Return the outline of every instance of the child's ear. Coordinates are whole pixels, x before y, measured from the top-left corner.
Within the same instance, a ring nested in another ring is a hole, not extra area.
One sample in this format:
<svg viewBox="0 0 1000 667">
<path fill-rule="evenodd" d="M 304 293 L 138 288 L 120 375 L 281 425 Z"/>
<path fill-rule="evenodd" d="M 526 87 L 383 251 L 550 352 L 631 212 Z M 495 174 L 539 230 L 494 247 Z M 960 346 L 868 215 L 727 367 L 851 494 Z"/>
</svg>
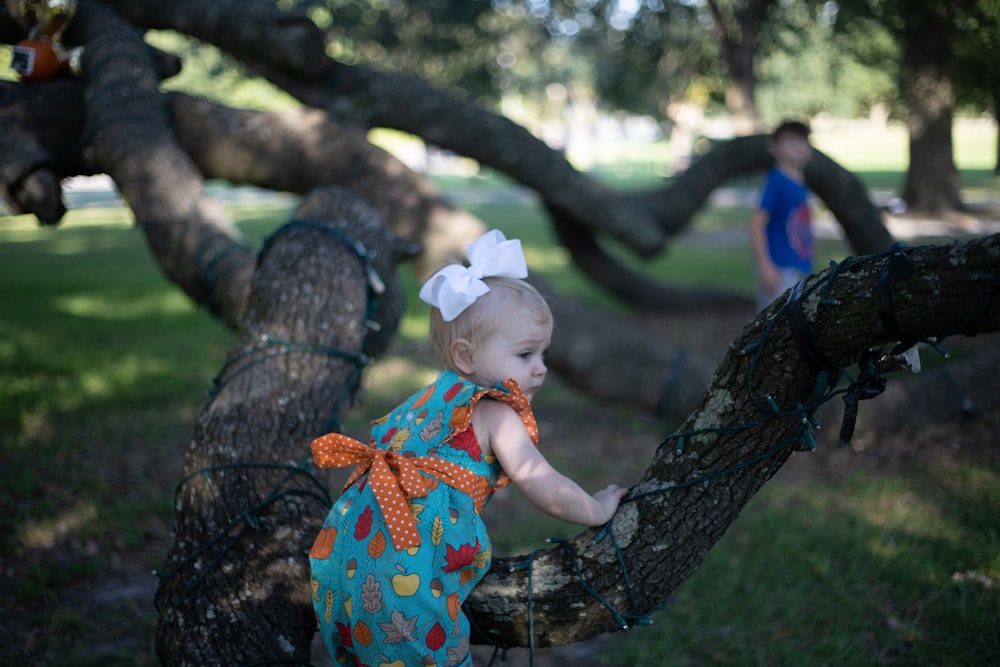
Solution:
<svg viewBox="0 0 1000 667">
<path fill-rule="evenodd" d="M 463 338 L 453 340 L 450 347 L 450 352 L 453 365 L 463 373 L 470 374 L 474 372 L 474 348 L 471 342 Z"/>
</svg>

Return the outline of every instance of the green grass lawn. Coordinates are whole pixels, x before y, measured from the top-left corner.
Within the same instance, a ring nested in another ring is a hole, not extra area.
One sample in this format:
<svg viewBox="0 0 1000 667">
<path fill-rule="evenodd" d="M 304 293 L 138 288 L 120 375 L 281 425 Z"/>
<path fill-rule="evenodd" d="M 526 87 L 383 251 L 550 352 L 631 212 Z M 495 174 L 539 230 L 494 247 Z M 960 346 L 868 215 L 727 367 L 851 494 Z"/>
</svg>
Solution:
<svg viewBox="0 0 1000 667">
<path fill-rule="evenodd" d="M 171 498 L 196 416 L 233 336 L 164 280 L 127 213 L 116 207 L 72 210 L 60 229 L 42 229 L 26 217 L 0 217 L 0 551 L 4 571 L 0 593 L 0 663 L 16 664 L 23 631 L 43 665 L 153 665 L 148 645 L 156 618 L 149 604 L 120 617 L 95 618 L 90 607 L 79 605 L 89 588 L 131 562 L 143 573 L 160 566 L 172 518 Z M 959 460 L 943 468 L 920 465 L 890 472 L 863 469 L 832 480 L 814 474 L 804 483 L 780 477 L 769 483 L 652 624 L 615 635 L 579 665 L 983 665 L 997 662 L 1000 648 L 1000 468 Z M 574 410 L 606 415 L 610 432 L 637 444 L 630 459 L 600 463 L 569 451 L 550 451 L 553 460 L 588 487 L 609 475 L 637 475 L 669 427 L 653 418 L 598 404 L 555 382 L 547 397 L 539 395 L 538 413 Z M 524 240 L 529 264 L 563 290 L 604 306 L 617 307 L 574 270 L 537 211 L 518 204 L 473 205 L 472 210 L 488 223 Z M 668 281 L 741 287 L 749 280 L 749 259 L 745 246 L 712 247 L 680 238 L 669 254 L 643 267 Z M 401 344 L 369 371 L 366 402 L 349 417 L 356 429 L 396 400 L 408 380 L 429 370 L 414 358 L 414 346 L 426 330 L 426 316 L 414 306 L 401 330 Z M 576 533 L 573 528 L 535 516 L 511 499 L 518 525 L 501 525 L 495 537 L 499 552 L 538 548 L 546 535 Z M 237 222 L 255 244 L 287 217 L 287 206 L 232 207 Z M 110 648 L 95 659 L 93 646 L 113 627 L 146 637 L 144 651 Z M 696 225 L 721 229 L 744 225 L 745 209 L 705 210 Z M 978 191 L 1000 196 L 997 182 L 976 162 L 969 174 Z M 900 171 L 872 162 L 872 188 L 901 179 Z M 416 285 L 407 277 L 406 288 L 415 304 Z M 831 244 L 829 256 L 846 251 Z"/>
</svg>

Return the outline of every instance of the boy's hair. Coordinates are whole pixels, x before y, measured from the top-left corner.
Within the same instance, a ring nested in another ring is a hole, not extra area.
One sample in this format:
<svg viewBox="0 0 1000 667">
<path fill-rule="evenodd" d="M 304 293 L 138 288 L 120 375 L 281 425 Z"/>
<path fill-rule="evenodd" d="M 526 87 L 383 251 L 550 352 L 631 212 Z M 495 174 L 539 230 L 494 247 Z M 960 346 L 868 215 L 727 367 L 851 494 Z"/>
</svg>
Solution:
<svg viewBox="0 0 1000 667">
<path fill-rule="evenodd" d="M 782 135 L 788 134 L 792 134 L 808 140 L 811 132 L 807 124 L 800 121 L 789 120 L 781 123 L 773 132 L 771 136 L 772 141 L 778 141 Z"/>
<path fill-rule="evenodd" d="M 451 347 L 455 340 L 466 339 L 476 348 L 489 338 L 502 320 L 514 310 L 524 311 L 541 324 L 551 323 L 553 318 L 549 305 L 536 288 L 523 280 L 500 277 L 490 277 L 482 279 L 491 289 L 449 323 L 445 322 L 439 309 L 435 307 L 430 307 L 430 329 L 428 341 L 430 352 L 439 364 L 446 368 L 458 372 L 452 360 Z"/>
</svg>

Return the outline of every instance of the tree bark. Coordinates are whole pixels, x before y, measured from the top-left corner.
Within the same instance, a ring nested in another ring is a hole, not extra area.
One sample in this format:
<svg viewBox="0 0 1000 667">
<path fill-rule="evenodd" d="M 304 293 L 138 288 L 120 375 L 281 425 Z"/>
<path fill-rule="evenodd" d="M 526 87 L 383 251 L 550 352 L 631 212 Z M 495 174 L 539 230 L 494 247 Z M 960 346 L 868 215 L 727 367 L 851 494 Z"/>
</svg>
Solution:
<svg viewBox="0 0 1000 667">
<path fill-rule="evenodd" d="M 338 416 L 356 390 L 363 365 L 383 350 L 398 322 L 403 303 L 394 279 L 397 245 L 372 208 L 347 190 L 319 191 L 298 209 L 295 219 L 271 239 L 254 274 L 244 327 L 220 375 L 215 395 L 199 417 L 176 500 L 175 540 L 168 554 L 156 600 L 160 616 L 156 651 L 165 665 L 254 664 L 283 660 L 307 663 L 315 622 L 310 599 L 308 549 L 330 505 L 322 485 L 309 474 L 307 461 L 309 441 L 336 426 Z"/>
</svg>

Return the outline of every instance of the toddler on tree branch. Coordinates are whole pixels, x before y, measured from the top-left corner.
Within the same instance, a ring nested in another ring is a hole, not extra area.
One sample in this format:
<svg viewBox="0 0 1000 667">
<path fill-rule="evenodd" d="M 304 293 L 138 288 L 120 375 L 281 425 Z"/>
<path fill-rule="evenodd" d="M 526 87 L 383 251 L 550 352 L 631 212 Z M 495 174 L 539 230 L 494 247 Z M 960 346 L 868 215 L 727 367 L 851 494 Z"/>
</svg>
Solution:
<svg viewBox="0 0 1000 667">
<path fill-rule="evenodd" d="M 322 637 L 337 664 L 375 665 L 397 661 L 407 665 L 472 666 L 468 623 L 461 604 L 491 566 L 491 544 L 480 514 L 494 490 L 513 482 L 536 508 L 560 519 L 586 526 L 599 526 L 611 519 L 627 490 L 612 484 L 592 496 L 553 468 L 537 449 L 538 433 L 530 402 L 547 376 L 544 356 L 551 339 L 553 318 L 545 299 L 525 280 L 527 269 L 520 243 L 494 230 L 474 241 L 468 248 L 469 266 L 450 264 L 433 275 L 422 288 L 419 297 L 430 305 L 430 345 L 445 370 L 429 385 L 373 424 L 369 445 L 334 432 L 312 442 L 313 459 L 321 467 L 357 466 L 328 516 L 310 554 L 313 598 Z"/>
</svg>

